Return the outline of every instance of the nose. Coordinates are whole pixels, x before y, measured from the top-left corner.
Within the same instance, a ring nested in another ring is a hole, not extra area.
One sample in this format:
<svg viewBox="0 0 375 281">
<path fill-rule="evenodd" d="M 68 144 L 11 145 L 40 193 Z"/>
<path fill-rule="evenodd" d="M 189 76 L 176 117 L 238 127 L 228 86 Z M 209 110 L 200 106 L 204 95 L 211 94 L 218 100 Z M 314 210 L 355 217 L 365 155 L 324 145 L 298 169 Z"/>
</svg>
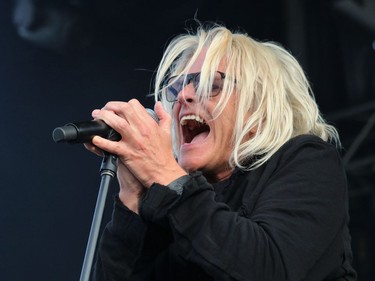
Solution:
<svg viewBox="0 0 375 281">
<path fill-rule="evenodd" d="M 188 83 L 178 94 L 177 99 L 180 104 L 185 103 L 192 103 L 196 101 L 195 87 L 194 87 L 193 83 Z"/>
</svg>

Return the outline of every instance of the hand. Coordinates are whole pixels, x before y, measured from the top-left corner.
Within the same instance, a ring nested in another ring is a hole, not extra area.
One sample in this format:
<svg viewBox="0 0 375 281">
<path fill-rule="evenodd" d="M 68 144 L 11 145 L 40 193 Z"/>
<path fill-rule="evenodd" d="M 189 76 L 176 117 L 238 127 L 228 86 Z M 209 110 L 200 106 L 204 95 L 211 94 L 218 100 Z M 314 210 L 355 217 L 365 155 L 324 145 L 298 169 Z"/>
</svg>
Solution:
<svg viewBox="0 0 375 281">
<path fill-rule="evenodd" d="M 143 193 L 147 190 L 141 183 L 128 169 L 120 160 L 118 163 L 117 177 L 119 182 L 120 187 L 119 196 L 120 201 L 131 210 L 139 215 L 139 202 L 141 197 Z"/>
<path fill-rule="evenodd" d="M 121 161 L 118 161 L 117 176 L 120 188 L 119 193 L 119 198 L 122 203 L 128 208 L 134 212 L 138 214 L 139 212 L 139 200 L 142 195 L 146 190 L 140 182 L 130 172 L 122 163 Z M 84 146 L 90 151 L 99 156 L 104 157 L 104 152 L 99 148 L 90 143 L 85 143 Z"/>
<path fill-rule="evenodd" d="M 119 142 L 111 141 L 97 136 L 93 138 L 92 143 L 96 146 L 110 153 L 117 155 L 119 159 L 128 170 L 144 187 L 148 188 L 155 182 L 166 185 L 186 173 L 178 164 L 174 158 L 172 147 L 171 132 L 171 118 L 168 113 L 164 111 L 160 102 L 155 105 L 155 111 L 160 120 L 159 125 L 155 122 L 142 105 L 138 101 L 134 99 L 128 102 L 109 102 L 100 110 L 94 110 L 92 116 L 96 119 L 101 119 L 120 134 L 122 138 Z"/>
</svg>

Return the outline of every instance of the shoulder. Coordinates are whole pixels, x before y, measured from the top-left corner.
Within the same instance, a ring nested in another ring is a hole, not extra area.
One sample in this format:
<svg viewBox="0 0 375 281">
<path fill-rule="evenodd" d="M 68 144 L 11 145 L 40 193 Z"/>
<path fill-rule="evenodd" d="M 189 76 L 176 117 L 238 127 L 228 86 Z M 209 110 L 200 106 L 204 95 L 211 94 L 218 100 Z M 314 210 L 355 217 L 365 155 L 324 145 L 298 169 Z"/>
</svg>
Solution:
<svg viewBox="0 0 375 281">
<path fill-rule="evenodd" d="M 271 180 L 280 177 L 294 178 L 297 176 L 308 179 L 312 182 L 322 179 L 327 180 L 327 178 L 334 179 L 334 178 L 342 184 L 345 184 L 345 172 L 338 149 L 334 145 L 329 143 L 314 135 L 300 135 L 291 139 L 285 143 L 262 165 L 256 169 L 247 171 L 238 169 L 237 173 L 248 179 L 265 184 Z"/>
<path fill-rule="evenodd" d="M 299 157 L 308 157 L 309 159 L 324 160 L 332 159 L 333 160 L 341 161 L 338 149 L 332 144 L 327 142 L 316 136 L 312 135 L 300 135 L 293 138 L 288 141 L 271 157 L 270 161 L 279 161 L 282 159 L 289 162 L 292 158 Z"/>
<path fill-rule="evenodd" d="M 285 143 L 280 149 L 280 151 L 284 151 L 295 148 L 306 146 L 313 146 L 320 147 L 331 148 L 336 150 L 336 147 L 332 144 L 328 142 L 323 140 L 319 137 L 314 135 L 301 135 L 294 137 Z"/>
<path fill-rule="evenodd" d="M 277 175 L 283 174 L 284 175 L 294 176 L 304 174 L 308 177 L 314 177 L 318 174 L 325 175 L 329 173 L 332 175 L 340 175 L 341 179 L 344 172 L 341 157 L 338 150 L 334 145 L 327 142 L 316 136 L 310 135 L 300 135 L 291 139 L 279 148 L 266 163 L 254 170 L 251 174 L 258 174 L 258 176 L 268 178 L 273 178 Z"/>
</svg>

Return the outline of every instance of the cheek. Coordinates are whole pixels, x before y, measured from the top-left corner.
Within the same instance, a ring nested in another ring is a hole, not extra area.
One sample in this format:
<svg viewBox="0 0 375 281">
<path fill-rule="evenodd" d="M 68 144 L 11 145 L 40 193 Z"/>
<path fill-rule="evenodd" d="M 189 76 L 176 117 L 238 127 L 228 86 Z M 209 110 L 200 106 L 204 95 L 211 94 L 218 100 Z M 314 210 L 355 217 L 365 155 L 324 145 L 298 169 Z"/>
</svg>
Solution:
<svg viewBox="0 0 375 281">
<path fill-rule="evenodd" d="M 178 120 L 179 109 L 179 105 L 178 107 L 177 103 L 173 106 L 172 111 L 172 118 L 175 118 L 173 119 Z"/>
<path fill-rule="evenodd" d="M 222 118 L 216 125 L 216 132 L 215 137 L 218 139 L 216 140 L 224 144 L 228 144 L 230 141 L 232 137 L 234 128 L 234 121 L 230 118 Z"/>
</svg>

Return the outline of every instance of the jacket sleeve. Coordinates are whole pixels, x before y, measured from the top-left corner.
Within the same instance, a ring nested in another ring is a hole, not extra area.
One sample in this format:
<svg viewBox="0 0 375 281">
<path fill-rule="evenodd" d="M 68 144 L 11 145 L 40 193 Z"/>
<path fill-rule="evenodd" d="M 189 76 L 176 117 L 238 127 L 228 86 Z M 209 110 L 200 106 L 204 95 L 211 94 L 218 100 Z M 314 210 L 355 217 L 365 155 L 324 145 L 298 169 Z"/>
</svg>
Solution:
<svg viewBox="0 0 375 281">
<path fill-rule="evenodd" d="M 99 244 L 91 279 L 95 281 L 110 281 L 114 280 L 121 281 L 139 281 L 150 280 L 153 273 L 153 266 L 155 258 L 162 250 L 166 248 L 169 242 L 168 233 L 165 229 L 161 228 L 156 225 L 149 225 L 143 221 L 141 217 L 124 206 L 116 195 L 113 212 L 112 219 L 106 226 L 102 234 Z"/>
<path fill-rule="evenodd" d="M 216 280 L 310 280 L 311 277 L 324 279 L 324 274 L 328 274 L 332 264 L 322 265 L 322 270 L 318 274 L 310 272 L 329 249 L 346 223 L 346 180 L 336 148 L 321 142 L 315 141 L 287 147 L 273 157 L 259 175 L 256 171 L 249 172 L 247 180 L 251 193 L 245 193 L 243 211 L 232 210 L 225 204 L 216 201 L 212 186 L 199 174 L 193 176 L 184 186 L 184 194 L 172 196 L 166 187 L 154 184 L 145 196 L 141 205 L 141 216 L 147 221 L 162 224 L 168 223 L 172 230 L 175 242 L 181 254 L 186 260 L 199 266 Z M 333 256 L 333 264 L 341 257 Z M 252 175 L 257 178 L 255 182 L 251 180 Z"/>
</svg>

